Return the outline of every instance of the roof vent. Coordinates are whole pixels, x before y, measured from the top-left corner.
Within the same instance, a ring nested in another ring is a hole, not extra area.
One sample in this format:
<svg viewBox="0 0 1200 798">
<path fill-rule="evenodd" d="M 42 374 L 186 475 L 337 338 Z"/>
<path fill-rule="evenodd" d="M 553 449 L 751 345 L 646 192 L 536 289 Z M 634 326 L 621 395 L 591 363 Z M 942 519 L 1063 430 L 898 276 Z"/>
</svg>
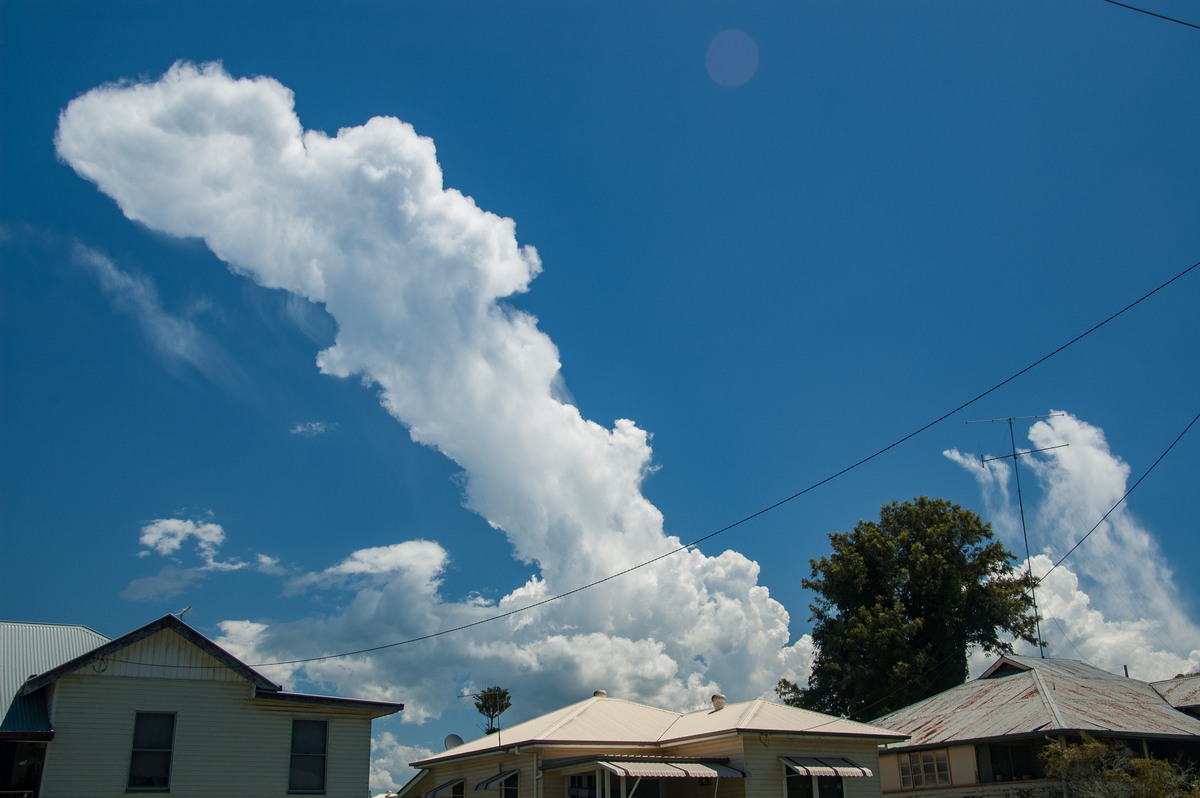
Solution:
<svg viewBox="0 0 1200 798">
<path fill-rule="evenodd" d="M 717 693 L 713 695 L 711 698 L 714 709 L 719 710 L 724 708 L 726 704 L 726 695 Z"/>
<path fill-rule="evenodd" d="M 602 698 L 607 697 L 607 692 L 604 690 L 596 690 L 593 694 L 594 697 Z"/>
</svg>

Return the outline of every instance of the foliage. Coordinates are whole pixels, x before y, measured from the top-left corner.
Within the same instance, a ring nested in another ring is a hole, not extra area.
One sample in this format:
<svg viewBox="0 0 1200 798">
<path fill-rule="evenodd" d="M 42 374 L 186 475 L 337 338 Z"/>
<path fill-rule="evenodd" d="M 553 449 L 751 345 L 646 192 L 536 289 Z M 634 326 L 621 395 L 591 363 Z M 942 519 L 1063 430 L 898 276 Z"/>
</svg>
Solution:
<svg viewBox="0 0 1200 798">
<path fill-rule="evenodd" d="M 962 683 L 966 679 L 968 648 L 977 645 L 987 652 L 1011 650 L 1011 637 L 1036 643 L 1028 578 L 1012 569 L 1013 558 L 978 515 L 945 500 L 920 497 L 904 503 L 894 502 L 881 507 L 879 522 L 860 521 L 851 533 L 831 533 L 832 554 L 810 562 L 813 577 L 802 584 L 815 592 L 812 637 L 817 650 L 807 688 L 782 679 L 775 689 L 784 703 L 861 720 L 877 717 Z"/>
<path fill-rule="evenodd" d="M 1082 742 L 1064 745 L 1050 744 L 1039 755 L 1045 764 L 1047 776 L 1063 780 L 1065 798 L 1200 798 L 1200 785 L 1189 770 L 1173 766 L 1165 760 L 1134 757 L 1128 748 L 1119 744 L 1107 744 L 1085 735 Z"/>
<path fill-rule="evenodd" d="M 486 726 L 482 727 L 486 735 L 500 731 L 498 717 L 511 706 L 509 690 L 496 686 L 490 686 L 475 695 L 475 707 L 487 720 Z"/>
</svg>

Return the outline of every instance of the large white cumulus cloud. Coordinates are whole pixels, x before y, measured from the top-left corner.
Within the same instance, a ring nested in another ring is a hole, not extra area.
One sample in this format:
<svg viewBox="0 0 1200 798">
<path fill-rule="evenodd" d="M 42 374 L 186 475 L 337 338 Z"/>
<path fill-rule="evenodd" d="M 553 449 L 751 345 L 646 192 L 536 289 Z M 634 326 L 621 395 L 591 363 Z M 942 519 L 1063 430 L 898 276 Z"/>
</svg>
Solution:
<svg viewBox="0 0 1200 798">
<path fill-rule="evenodd" d="M 314 641 L 325 649 L 355 649 L 463 625 L 593 581 L 680 546 L 640 489 L 652 456 L 647 434 L 628 419 L 608 428 L 586 419 L 554 389 L 560 370 L 557 349 L 532 317 L 503 304 L 503 298 L 527 290 L 542 266 L 534 249 L 517 243 L 514 221 L 480 210 L 470 198 L 444 186 L 433 143 L 396 118 L 375 118 L 332 136 L 302 129 L 289 90 L 270 78 L 234 79 L 219 66 L 178 64 L 157 82 L 103 86 L 73 101 L 62 114 L 56 142 L 61 158 L 115 200 L 127 217 L 173 235 L 199 237 L 235 271 L 322 304 L 337 323 L 336 343 L 317 357 L 324 373 L 362 378 L 378 387 L 383 404 L 419 442 L 436 448 L 464 468 L 467 505 L 507 535 L 516 555 L 537 573 L 492 607 L 481 601 L 447 601 L 438 590 L 446 553 L 429 540 L 348 553 L 344 562 L 291 581 L 292 589 L 342 589 L 349 597 L 336 615 L 286 624 L 226 623 L 226 642 L 259 663 L 313 652 Z M 601 686 L 630 698 L 696 706 L 716 688 L 764 694 L 781 675 L 803 679 L 810 653 L 807 642 L 790 647 L 787 612 L 757 583 L 758 565 L 730 550 L 714 558 L 689 550 L 578 596 L 463 633 L 350 659 L 309 664 L 298 675 L 361 696 L 364 690 L 405 701 L 407 721 L 439 713 L 455 681 L 492 676 L 550 706 Z"/>
<path fill-rule="evenodd" d="M 1174 573 L 1154 537 L 1122 503 L 1076 550 L 1071 549 L 1127 492 L 1130 466 L 1111 451 L 1102 430 L 1066 412 L 1057 412 L 1033 425 L 1029 434 L 1031 449 L 1048 451 L 1020 457 L 1020 468 L 1034 476 L 1040 496 L 1026 508 L 1027 527 L 1032 551 L 1031 563 L 1034 576 L 1045 576 L 1036 593 L 1042 618 L 1042 631 L 1051 656 L 1084 659 L 1118 674 L 1128 665 L 1131 676 L 1153 681 L 1200 669 L 1200 633 L 1180 595 Z M 1009 481 L 1012 475 L 1012 460 L 994 460 L 981 469 L 979 459 L 953 450 L 944 454 L 974 474 L 983 491 L 987 513 L 1012 551 L 1023 551 L 1020 523 Z M 1056 568 L 1052 566 L 1070 551 L 1069 558 Z"/>
</svg>

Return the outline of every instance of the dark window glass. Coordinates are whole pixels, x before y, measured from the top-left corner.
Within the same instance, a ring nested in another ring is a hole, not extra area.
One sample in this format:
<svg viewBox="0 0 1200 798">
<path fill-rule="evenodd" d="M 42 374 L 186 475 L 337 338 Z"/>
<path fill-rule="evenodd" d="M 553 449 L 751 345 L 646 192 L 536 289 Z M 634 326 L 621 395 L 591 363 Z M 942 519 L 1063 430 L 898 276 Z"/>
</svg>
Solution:
<svg viewBox="0 0 1200 798">
<path fill-rule="evenodd" d="M 288 791 L 293 792 L 323 792 L 325 787 L 327 732 L 328 722 L 323 720 L 304 720 L 294 719 L 292 728 L 291 755 Z"/>
<path fill-rule="evenodd" d="M 817 789 L 819 798 L 842 798 L 843 794 L 843 784 L 841 776 L 817 776 Z"/>
<path fill-rule="evenodd" d="M 798 774 L 789 769 L 785 780 L 786 786 L 787 798 L 814 798 L 813 787 L 813 777 L 806 774 Z"/>
<path fill-rule="evenodd" d="M 165 791 L 169 789 L 175 718 L 174 713 L 137 712 L 135 718 L 134 733 L 127 786 L 129 790 Z"/>
<path fill-rule="evenodd" d="M 501 793 L 500 798 L 518 798 L 519 793 L 518 786 L 518 774 L 515 774 L 504 780 L 501 786 Z"/>
</svg>

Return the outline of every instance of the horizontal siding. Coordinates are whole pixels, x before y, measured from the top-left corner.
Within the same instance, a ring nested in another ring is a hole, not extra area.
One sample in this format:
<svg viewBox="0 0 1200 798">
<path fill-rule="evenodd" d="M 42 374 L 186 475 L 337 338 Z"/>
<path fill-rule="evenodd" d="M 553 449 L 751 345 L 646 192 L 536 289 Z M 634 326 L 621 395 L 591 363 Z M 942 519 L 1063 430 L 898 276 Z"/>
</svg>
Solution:
<svg viewBox="0 0 1200 798">
<path fill-rule="evenodd" d="M 781 756 L 814 757 L 828 756 L 843 757 L 871 770 L 874 776 L 844 778 L 844 798 L 876 798 L 881 795 L 877 743 L 869 739 L 826 737 L 790 737 L 765 735 L 745 738 L 745 764 L 754 776 L 749 783 L 746 798 L 783 798 L 785 794 L 785 767 L 777 760 Z"/>
<path fill-rule="evenodd" d="M 176 722 L 170 796 L 186 798 L 286 796 L 292 718 L 328 719 L 329 729 L 327 795 L 360 798 L 368 792 L 370 717 L 366 713 L 312 706 L 285 706 L 251 699 L 249 685 L 243 682 L 118 678 L 84 672 L 58 680 L 53 721 L 55 737 L 48 747 L 41 798 L 104 798 L 127 795 L 125 790 L 136 711 L 175 712 Z"/>
</svg>

